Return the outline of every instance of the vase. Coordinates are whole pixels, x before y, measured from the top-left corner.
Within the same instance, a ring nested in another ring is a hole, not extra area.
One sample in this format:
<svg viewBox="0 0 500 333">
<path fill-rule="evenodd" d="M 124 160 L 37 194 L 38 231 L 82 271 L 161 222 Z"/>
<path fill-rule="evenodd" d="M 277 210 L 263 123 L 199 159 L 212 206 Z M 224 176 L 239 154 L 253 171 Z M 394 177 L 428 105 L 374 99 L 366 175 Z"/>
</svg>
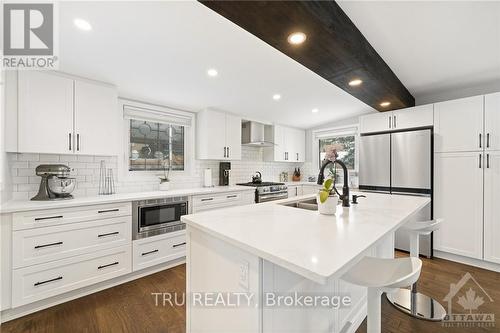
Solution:
<svg viewBox="0 0 500 333">
<path fill-rule="evenodd" d="M 335 215 L 338 201 L 336 196 L 334 195 L 330 195 L 327 200 L 323 203 L 322 202 L 321 204 L 319 192 L 316 196 L 316 200 L 318 205 L 318 210 L 320 214 L 329 215 Z"/>
<path fill-rule="evenodd" d="M 168 191 L 170 187 L 170 182 L 161 182 L 159 185 L 159 190 L 162 191 Z"/>
</svg>

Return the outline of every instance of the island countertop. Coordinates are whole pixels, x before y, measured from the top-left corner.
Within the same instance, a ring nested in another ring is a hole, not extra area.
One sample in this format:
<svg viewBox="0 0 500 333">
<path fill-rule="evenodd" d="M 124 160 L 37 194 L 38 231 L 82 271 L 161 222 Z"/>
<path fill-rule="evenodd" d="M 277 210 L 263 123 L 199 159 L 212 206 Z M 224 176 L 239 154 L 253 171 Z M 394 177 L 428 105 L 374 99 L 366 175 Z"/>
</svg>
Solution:
<svg viewBox="0 0 500 333">
<path fill-rule="evenodd" d="M 361 256 L 364 252 L 384 237 L 398 228 L 416 213 L 430 203 L 430 198 L 421 196 L 409 196 L 372 193 L 362 193 L 368 197 L 361 199 L 359 204 L 351 206 L 348 211 L 339 206 L 335 216 L 322 215 L 318 212 L 281 205 L 281 203 L 297 201 L 315 197 L 311 195 L 260 204 L 235 207 L 182 216 L 182 220 L 190 226 L 223 240 L 246 251 L 316 282 L 323 284 L 331 277 L 342 271 L 344 267 Z"/>
</svg>

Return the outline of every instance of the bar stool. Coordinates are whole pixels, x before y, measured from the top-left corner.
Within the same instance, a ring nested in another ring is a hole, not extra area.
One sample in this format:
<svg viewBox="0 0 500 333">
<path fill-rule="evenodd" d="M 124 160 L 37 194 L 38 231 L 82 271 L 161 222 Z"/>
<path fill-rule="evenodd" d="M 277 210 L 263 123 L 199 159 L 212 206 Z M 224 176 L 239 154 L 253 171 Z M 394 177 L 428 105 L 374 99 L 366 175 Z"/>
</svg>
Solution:
<svg viewBox="0 0 500 333">
<path fill-rule="evenodd" d="M 341 278 L 352 284 L 367 287 L 367 333 L 381 333 L 381 294 L 384 292 L 389 292 L 395 289 L 412 285 L 418 278 L 420 274 L 422 263 L 420 259 L 412 257 L 395 259 L 386 259 L 370 257 L 365 257 L 345 274 Z"/>
<path fill-rule="evenodd" d="M 426 295 L 417 292 L 417 282 L 415 282 L 410 289 L 400 289 L 392 293 L 387 293 L 387 300 L 399 310 L 416 318 L 432 321 L 442 321 L 446 315 L 446 312 L 444 308 L 440 303 Z M 427 235 L 438 229 L 443 220 L 441 219 L 437 219 L 435 220 L 420 222 L 413 222 L 403 226 L 404 229 L 410 231 L 410 257 L 419 258 L 419 235 Z"/>
</svg>

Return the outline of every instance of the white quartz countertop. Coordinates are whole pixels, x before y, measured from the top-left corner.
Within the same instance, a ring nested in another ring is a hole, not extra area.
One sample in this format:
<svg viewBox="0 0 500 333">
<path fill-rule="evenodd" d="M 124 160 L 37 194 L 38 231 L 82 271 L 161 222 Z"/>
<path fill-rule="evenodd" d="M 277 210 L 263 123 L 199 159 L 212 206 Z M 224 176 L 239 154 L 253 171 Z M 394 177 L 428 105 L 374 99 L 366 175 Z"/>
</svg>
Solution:
<svg viewBox="0 0 500 333">
<path fill-rule="evenodd" d="M 426 197 L 394 195 L 371 193 L 362 193 L 368 197 L 363 198 L 358 205 L 352 205 L 346 212 L 340 205 L 335 216 L 320 215 L 318 212 L 280 205 L 279 202 L 291 202 L 314 197 L 310 195 L 261 204 L 241 206 L 183 216 L 182 220 L 190 226 L 219 238 L 241 248 L 246 251 L 323 285 L 332 276 L 336 276 L 350 263 L 360 258 L 364 252 L 384 237 L 398 228 L 414 214 L 430 203 L 430 199 Z"/>
<path fill-rule="evenodd" d="M 10 213 L 22 211 L 27 211 L 49 209 L 90 205 L 132 201 L 182 196 L 213 194 L 233 192 L 255 191 L 255 188 L 243 186 L 216 186 L 218 187 L 204 188 L 178 189 L 177 190 L 159 191 L 124 193 L 86 197 L 77 197 L 73 199 L 66 200 L 46 201 L 12 200 L 0 205 L 0 213 Z"/>
</svg>

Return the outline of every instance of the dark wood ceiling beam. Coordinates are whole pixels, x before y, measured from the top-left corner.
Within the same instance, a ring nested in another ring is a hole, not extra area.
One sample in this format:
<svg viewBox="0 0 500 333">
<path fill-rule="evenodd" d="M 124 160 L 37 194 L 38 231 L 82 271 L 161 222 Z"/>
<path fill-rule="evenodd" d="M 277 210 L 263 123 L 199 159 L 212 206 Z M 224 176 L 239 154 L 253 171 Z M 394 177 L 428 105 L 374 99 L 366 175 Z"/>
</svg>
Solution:
<svg viewBox="0 0 500 333">
<path fill-rule="evenodd" d="M 370 44 L 336 2 L 332 1 L 200 1 L 205 5 L 326 79 L 380 112 L 414 106 L 416 101 L 390 68 Z M 307 35 L 307 39 L 302 45 L 292 45 L 287 42 L 287 38 L 292 32 L 301 31 Z M 357 78 L 363 80 L 363 84 L 356 87 L 349 86 L 348 82 Z M 392 104 L 388 107 L 380 107 L 381 101 L 388 101 Z"/>
</svg>

